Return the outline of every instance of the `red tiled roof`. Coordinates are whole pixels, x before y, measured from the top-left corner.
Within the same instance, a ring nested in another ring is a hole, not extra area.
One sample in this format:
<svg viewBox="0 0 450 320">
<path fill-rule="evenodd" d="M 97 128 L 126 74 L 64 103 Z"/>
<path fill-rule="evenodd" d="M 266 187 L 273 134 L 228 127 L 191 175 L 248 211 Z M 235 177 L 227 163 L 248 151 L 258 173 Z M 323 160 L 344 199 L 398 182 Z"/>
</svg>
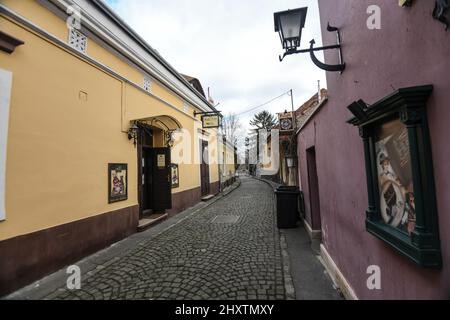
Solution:
<svg viewBox="0 0 450 320">
<path fill-rule="evenodd" d="M 297 128 L 300 128 L 303 124 L 316 109 L 319 106 L 318 95 L 317 93 L 314 95 L 307 101 L 296 110 L 295 111 L 295 115 Z M 326 89 L 321 89 L 321 101 L 327 98 L 328 94 Z"/>
</svg>

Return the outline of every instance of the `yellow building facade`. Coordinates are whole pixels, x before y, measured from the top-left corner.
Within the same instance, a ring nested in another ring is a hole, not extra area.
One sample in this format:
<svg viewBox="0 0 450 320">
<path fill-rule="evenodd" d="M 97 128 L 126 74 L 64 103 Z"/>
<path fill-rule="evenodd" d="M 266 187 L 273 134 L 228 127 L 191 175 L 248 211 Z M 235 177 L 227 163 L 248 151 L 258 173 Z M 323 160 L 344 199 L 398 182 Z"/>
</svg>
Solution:
<svg viewBox="0 0 450 320">
<path fill-rule="evenodd" d="M 140 222 L 153 215 L 160 217 L 177 213 L 199 202 L 202 196 L 219 193 L 222 168 L 218 159 L 223 146 L 216 129 L 202 129 L 201 114 L 217 112 L 210 102 L 100 1 L 78 0 L 76 8 L 71 1 L 59 0 L 2 0 L 0 4 L 0 200 L 0 294 L 11 291 L 135 232 Z"/>
<path fill-rule="evenodd" d="M 235 182 L 236 178 L 236 167 L 237 163 L 236 152 L 237 152 L 234 145 L 227 141 L 224 141 L 222 155 L 223 153 L 223 161 L 220 162 L 222 166 L 221 170 L 222 178 L 222 183 L 224 187 L 228 186 Z"/>
</svg>

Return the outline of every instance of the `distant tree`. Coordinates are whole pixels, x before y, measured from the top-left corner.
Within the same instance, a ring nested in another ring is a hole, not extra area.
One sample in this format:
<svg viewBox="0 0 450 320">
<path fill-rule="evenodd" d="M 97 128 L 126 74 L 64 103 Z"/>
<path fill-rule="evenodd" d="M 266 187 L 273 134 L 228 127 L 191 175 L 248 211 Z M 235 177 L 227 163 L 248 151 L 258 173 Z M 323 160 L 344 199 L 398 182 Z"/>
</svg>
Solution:
<svg viewBox="0 0 450 320">
<path fill-rule="evenodd" d="M 259 141 L 259 130 L 269 130 L 276 126 L 278 122 L 276 117 L 268 111 L 264 110 L 254 115 L 253 119 L 249 122 L 251 126 L 255 127 L 250 135 L 250 139 L 254 140 L 254 144 L 250 147 L 250 151 L 252 148 L 256 148 L 256 162 L 259 163 L 260 156 Z"/>
<path fill-rule="evenodd" d="M 238 136 L 238 132 L 242 127 L 242 125 L 235 113 L 231 113 L 229 114 L 223 118 L 223 133 L 227 140 L 228 141 L 235 145 L 237 144 Z"/>
<path fill-rule="evenodd" d="M 260 129 L 264 129 L 268 130 L 272 129 L 276 124 L 277 126 L 277 119 L 274 115 L 269 112 L 265 110 L 254 115 L 253 119 L 250 121 L 250 125 L 254 127 L 259 130 Z"/>
</svg>

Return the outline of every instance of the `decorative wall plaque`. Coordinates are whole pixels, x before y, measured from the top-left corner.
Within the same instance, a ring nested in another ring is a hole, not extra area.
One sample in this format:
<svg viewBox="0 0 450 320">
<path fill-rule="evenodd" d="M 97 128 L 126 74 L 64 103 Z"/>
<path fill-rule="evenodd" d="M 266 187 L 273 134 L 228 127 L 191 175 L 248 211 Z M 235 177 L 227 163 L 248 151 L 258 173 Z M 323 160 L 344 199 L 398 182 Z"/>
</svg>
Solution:
<svg viewBox="0 0 450 320">
<path fill-rule="evenodd" d="M 128 196 L 128 173 L 127 164 L 111 163 L 108 166 L 108 202 L 111 203 L 127 200 Z"/>
<path fill-rule="evenodd" d="M 433 89 L 431 85 L 400 89 L 367 108 L 362 100 L 352 103 L 348 108 L 356 116 L 347 122 L 359 127 L 364 144 L 369 205 L 366 214 L 366 230 L 388 244 L 396 250 L 421 266 L 426 267 L 441 267 L 441 258 L 436 201 L 430 141 L 426 112 L 426 103 Z"/>
</svg>

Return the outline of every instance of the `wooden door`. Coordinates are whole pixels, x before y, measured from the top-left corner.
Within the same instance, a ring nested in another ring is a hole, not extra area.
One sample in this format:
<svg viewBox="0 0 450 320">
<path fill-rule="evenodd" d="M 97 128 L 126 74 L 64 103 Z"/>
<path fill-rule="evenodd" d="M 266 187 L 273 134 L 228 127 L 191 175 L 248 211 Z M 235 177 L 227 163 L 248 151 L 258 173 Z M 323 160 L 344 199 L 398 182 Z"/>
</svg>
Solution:
<svg viewBox="0 0 450 320">
<path fill-rule="evenodd" d="M 172 208 L 171 193 L 171 173 L 170 166 L 171 162 L 170 153 L 170 148 L 152 148 L 152 203 L 151 205 L 153 210 L 157 211 L 161 211 Z"/>
<path fill-rule="evenodd" d="M 208 145 L 208 141 L 201 140 L 201 154 L 200 152 L 201 160 L 200 170 L 201 172 L 201 195 L 204 196 L 208 195 L 210 192 L 209 166 L 209 156 Z"/>
<path fill-rule="evenodd" d="M 152 208 L 152 190 L 153 160 L 153 156 L 152 148 L 146 147 L 142 147 L 142 153 L 141 172 L 142 176 L 141 177 L 142 188 L 141 189 L 141 210 L 143 215 L 147 214 Z"/>
<path fill-rule="evenodd" d="M 316 161 L 316 156 L 315 149 L 316 148 L 312 147 L 306 150 L 307 162 L 308 179 L 309 191 L 310 209 L 311 213 L 311 226 L 313 230 L 321 230 L 321 222 L 320 207 L 319 190 L 318 179 Z"/>
<path fill-rule="evenodd" d="M 143 124 L 139 124 L 138 137 L 138 149 L 137 147 L 138 155 L 138 190 L 139 204 L 140 208 L 139 213 L 140 219 L 152 212 L 152 174 L 153 176 L 152 169 L 153 164 L 152 160 L 153 132 L 151 128 Z"/>
</svg>

